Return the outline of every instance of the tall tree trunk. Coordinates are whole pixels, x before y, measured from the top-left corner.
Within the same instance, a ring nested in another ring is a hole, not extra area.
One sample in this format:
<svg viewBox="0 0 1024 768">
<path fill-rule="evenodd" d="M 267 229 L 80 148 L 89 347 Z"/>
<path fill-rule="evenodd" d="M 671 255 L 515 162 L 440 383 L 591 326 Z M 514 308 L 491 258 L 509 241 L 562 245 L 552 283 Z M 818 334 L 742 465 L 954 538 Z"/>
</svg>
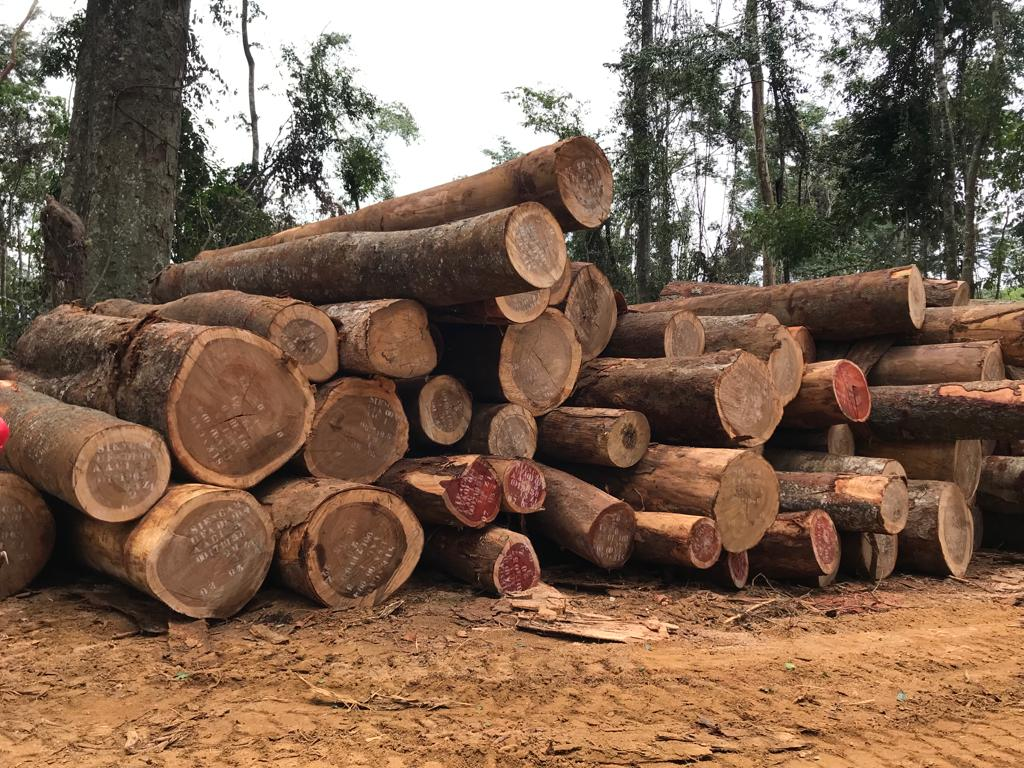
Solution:
<svg viewBox="0 0 1024 768">
<path fill-rule="evenodd" d="M 148 282 L 170 259 L 177 180 L 177 155 L 182 107 L 182 88 L 186 59 L 190 0 L 89 0 L 77 66 L 75 95 L 61 198 L 81 216 L 90 237 L 84 298 L 91 301 L 117 296 L 142 299 L 147 293 Z"/>
<path fill-rule="evenodd" d="M 954 123 L 945 68 L 946 60 L 945 37 L 945 0 L 935 0 L 935 12 L 933 38 L 933 68 L 939 108 L 938 119 L 942 141 L 940 153 L 942 178 L 940 195 L 942 212 L 943 246 L 943 262 L 947 279 L 958 279 L 960 272 L 958 268 L 958 243 L 956 217 L 956 141 L 953 132 Z"/>
<path fill-rule="evenodd" d="M 636 228 L 636 263 L 635 274 L 638 296 L 642 299 L 652 298 L 650 267 L 651 262 L 652 199 L 651 180 L 652 143 L 650 125 L 650 50 L 653 38 L 653 0 L 640 0 L 640 43 L 635 64 L 632 102 L 627 112 L 628 129 L 632 135 L 632 162 L 633 184 L 631 206 L 632 217 Z"/>
<path fill-rule="evenodd" d="M 249 0 L 242 0 L 241 19 L 241 30 L 243 49 L 248 69 L 248 80 L 249 122 L 252 146 L 251 165 L 254 178 L 259 172 L 260 158 L 260 143 L 258 127 L 258 115 L 256 111 L 255 94 L 255 63 L 251 50 L 248 33 L 249 13 Z"/>
<path fill-rule="evenodd" d="M 758 23 L 758 0 L 747 0 L 745 14 L 745 49 L 744 56 L 748 66 L 751 82 L 751 115 L 755 144 L 755 162 L 762 206 L 766 209 L 775 208 L 775 195 L 768 168 L 766 143 L 764 77 L 760 49 L 760 37 Z M 771 253 L 765 252 L 763 256 L 763 285 L 774 285 L 776 281 L 773 259 Z"/>
</svg>

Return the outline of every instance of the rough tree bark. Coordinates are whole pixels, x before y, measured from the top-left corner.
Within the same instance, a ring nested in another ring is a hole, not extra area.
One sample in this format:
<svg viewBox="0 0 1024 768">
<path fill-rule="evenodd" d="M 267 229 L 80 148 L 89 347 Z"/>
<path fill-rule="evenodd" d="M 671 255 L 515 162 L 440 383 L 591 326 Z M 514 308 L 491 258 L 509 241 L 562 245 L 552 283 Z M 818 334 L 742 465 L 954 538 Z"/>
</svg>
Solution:
<svg viewBox="0 0 1024 768">
<path fill-rule="evenodd" d="M 84 224 L 77 214 L 51 196 L 47 196 L 46 202 L 40 214 L 40 222 L 43 239 L 43 281 L 47 305 L 57 305 L 81 299 L 85 296 L 86 236 Z"/>
</svg>

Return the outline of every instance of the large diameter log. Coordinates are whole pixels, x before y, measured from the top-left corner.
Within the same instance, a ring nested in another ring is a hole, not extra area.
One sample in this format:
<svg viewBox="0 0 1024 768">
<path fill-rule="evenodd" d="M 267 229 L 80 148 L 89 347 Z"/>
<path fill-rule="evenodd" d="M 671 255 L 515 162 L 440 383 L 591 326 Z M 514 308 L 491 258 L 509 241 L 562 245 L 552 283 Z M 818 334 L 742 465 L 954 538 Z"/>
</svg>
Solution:
<svg viewBox="0 0 1024 768">
<path fill-rule="evenodd" d="M 565 267 L 557 281 L 549 289 L 549 306 L 554 307 L 564 303 L 572 282 L 572 276 L 571 261 L 567 261 Z"/>
<path fill-rule="evenodd" d="M 427 311 L 417 302 L 406 299 L 382 299 L 376 300 L 328 304 L 320 307 L 336 326 L 341 368 L 346 372 L 386 376 L 401 379 L 423 376 L 433 370 L 437 363 L 438 355 L 430 333 Z"/>
<path fill-rule="evenodd" d="M 475 405 L 468 430 L 459 447 L 465 452 L 508 457 L 532 458 L 536 452 L 538 437 L 538 424 L 534 416 L 524 407 L 510 403 Z"/>
<path fill-rule="evenodd" d="M 718 560 L 723 550 L 715 522 L 706 517 L 664 512 L 636 512 L 637 523 L 633 559 L 646 562 L 700 569 L 711 568 Z"/>
<path fill-rule="evenodd" d="M 779 429 L 773 434 L 769 445 L 774 448 L 790 449 L 795 450 L 823 452 L 839 456 L 853 456 L 856 452 L 856 441 L 852 430 L 848 424 L 837 424 L 823 430 Z"/>
<path fill-rule="evenodd" d="M 749 563 L 748 556 L 746 551 L 734 553 L 723 550 L 719 559 L 712 567 L 705 572 L 712 582 L 727 589 L 740 590 L 744 589 L 749 581 Z"/>
<path fill-rule="evenodd" d="M 768 446 L 762 455 L 777 471 L 790 472 L 822 472 L 863 475 L 885 475 L 906 478 L 907 474 L 905 469 L 897 460 L 879 457 L 838 455 L 820 452 L 783 449 Z"/>
<path fill-rule="evenodd" d="M 864 579 L 878 581 L 888 578 L 896 567 L 899 535 L 880 533 L 842 533 L 840 537 L 841 543 L 841 570 L 846 573 Z"/>
<path fill-rule="evenodd" d="M 817 339 L 853 339 L 895 333 L 911 333 L 921 327 L 925 312 L 925 292 L 920 272 L 915 266 L 909 266 L 777 285 L 762 288 L 750 287 L 691 298 L 665 300 L 633 306 L 637 311 L 664 311 L 672 309 L 688 309 L 700 316 L 763 313 L 773 314 L 783 325 L 805 325 Z"/>
<path fill-rule="evenodd" d="M 799 394 L 786 405 L 781 422 L 783 427 L 802 429 L 823 429 L 835 424 L 865 422 L 872 410 L 872 400 L 864 374 L 858 366 L 847 360 L 839 359 L 805 365 Z"/>
<path fill-rule="evenodd" d="M 892 534 L 899 533 L 906 524 L 908 512 L 908 500 L 906 480 L 902 477 L 890 475 L 862 475 L 825 472 L 778 472 L 780 509 L 789 512 L 820 508 L 829 514 L 838 530 L 845 532 L 887 533 Z"/>
<path fill-rule="evenodd" d="M 983 381 L 1000 380 L 1006 378 L 1000 345 L 995 341 L 980 341 L 890 348 L 877 362 L 868 376 L 869 383 L 874 386 L 924 384 L 969 381 Z"/>
<path fill-rule="evenodd" d="M 952 307 L 970 304 L 970 286 L 966 281 L 942 279 L 925 278 L 924 283 L 927 307 Z"/>
<path fill-rule="evenodd" d="M 123 299 L 109 299 L 93 306 L 93 311 L 105 315 L 140 318 L 152 315 L 165 320 L 211 326 L 227 326 L 249 331 L 266 339 L 280 348 L 297 362 L 302 373 L 315 382 L 325 381 L 335 375 L 338 369 L 337 333 L 331 320 L 324 312 L 306 303 L 292 299 L 253 295 L 231 290 L 222 290 L 188 296 L 165 304 L 145 304 Z"/>
<path fill-rule="evenodd" d="M 531 542 L 526 536 L 498 526 L 490 526 L 481 530 L 438 527 L 428 534 L 423 558 L 437 568 L 477 588 L 496 595 L 520 592 L 530 589 L 540 582 L 540 565 Z"/>
<path fill-rule="evenodd" d="M 424 190 L 364 207 L 355 212 L 300 226 L 250 242 L 200 253 L 197 259 L 207 259 L 245 249 L 279 244 L 329 232 L 393 231 L 425 228 L 472 217 L 529 201 L 540 203 L 551 210 L 565 231 L 598 227 L 608 216 L 611 208 L 612 176 L 610 165 L 602 150 L 591 138 L 577 136 L 538 149 L 483 172 Z"/>
<path fill-rule="evenodd" d="M 788 326 L 787 329 L 800 348 L 803 355 L 804 364 L 812 363 L 817 361 L 817 348 L 816 343 L 812 334 L 808 328 L 804 326 Z"/>
<path fill-rule="evenodd" d="M 749 353 L 735 350 L 687 359 L 642 359 L 598 358 L 583 366 L 571 406 L 608 407 L 640 411 L 648 418 L 655 438 L 662 441 L 712 447 L 756 446 L 766 441 L 778 424 L 781 416 L 781 404 L 766 366 Z"/>
<path fill-rule="evenodd" d="M 770 579 L 795 580 L 805 582 L 831 576 L 837 570 L 841 554 L 840 540 L 832 520 L 827 513 L 819 509 L 781 513 L 757 545 L 748 551 L 750 573 L 763 575 Z"/>
<path fill-rule="evenodd" d="M 1004 361 L 1011 365 L 1024 365 L 1024 302 L 997 302 L 989 304 L 971 304 L 964 306 L 933 308 L 926 310 L 924 322 L 919 331 L 909 333 L 905 339 L 909 343 L 931 345 L 953 342 L 1000 341 Z"/>
<path fill-rule="evenodd" d="M 429 306 L 449 306 L 551 286 L 559 277 L 566 259 L 564 236 L 553 216 L 540 204 L 527 204 L 432 228 L 400 232 L 344 232 L 227 254 L 221 257 L 172 265 L 159 274 L 151 287 L 154 299 L 164 302 L 211 290 L 232 289 L 258 294 L 285 294 L 316 304 L 387 298 L 415 299 Z"/>
<path fill-rule="evenodd" d="M 313 419 L 313 392 L 293 361 L 274 345 L 250 332 L 229 328 L 102 316 L 64 305 L 35 319 L 16 344 L 16 363 L 36 376 L 34 388 L 66 402 L 109 412 L 125 420 L 155 429 L 163 435 L 174 459 L 189 476 L 209 483 L 232 488 L 251 487 L 281 467 L 303 444 Z"/>
<path fill-rule="evenodd" d="M 504 325 L 529 322 L 538 318 L 550 304 L 550 288 L 541 288 L 535 290 L 518 293 L 445 308 L 434 313 L 439 320 L 446 322 L 465 322 Z"/>
<path fill-rule="evenodd" d="M 559 307 L 574 328 L 581 347 L 583 362 L 596 358 L 604 350 L 616 327 L 618 311 L 613 290 L 607 278 L 595 264 L 583 262 L 570 262 L 572 276 L 570 287 L 565 300 Z"/>
<path fill-rule="evenodd" d="M 505 400 L 520 405 L 536 416 L 547 412 L 564 402 L 576 383 L 583 354 L 571 324 L 558 310 L 548 309 L 535 321 L 506 327 L 447 324 L 442 326 L 445 352 L 440 370 L 455 376 L 465 383 L 477 398 L 485 402 Z"/>
<path fill-rule="evenodd" d="M 981 476 L 977 497 L 978 504 L 986 513 L 991 512 L 1008 515 L 1024 515 L 1024 457 L 1014 456 L 990 456 L 983 459 Z"/>
<path fill-rule="evenodd" d="M 49 560 L 53 550 L 55 537 L 55 525 L 53 517 L 42 496 L 24 479 L 8 472 L 0 472 L 0 599 L 13 595 L 25 588 L 39 573 Z"/>
<path fill-rule="evenodd" d="M 801 389 L 804 367 L 803 355 L 799 345 L 786 328 L 772 315 L 761 313 L 734 316 L 706 317 L 701 320 L 705 333 L 705 350 L 711 352 L 733 349 L 741 349 L 750 353 L 767 364 L 775 386 L 785 404 L 793 400 Z"/>
<path fill-rule="evenodd" d="M 661 313 L 647 313 L 629 312 L 619 315 L 615 329 L 603 352 L 604 356 L 631 358 L 694 357 L 703 354 L 705 350 L 705 336 L 703 323 L 690 311 L 672 311 Z"/>
<path fill-rule="evenodd" d="M 499 476 L 483 457 L 476 456 L 454 457 L 428 457 L 416 459 L 405 459 L 395 464 L 376 483 L 402 496 L 422 523 L 481 528 L 494 520 L 500 510 L 501 500 L 501 486 Z"/>
<path fill-rule="evenodd" d="M 397 494 L 375 487 L 342 481 L 307 478 L 273 479 L 255 490 L 272 519 L 277 539 L 274 568 L 281 581 L 290 588 L 326 606 L 341 608 L 379 605 L 407 581 L 419 560 L 423 547 L 423 529 L 409 507 Z"/>
<path fill-rule="evenodd" d="M 973 497 L 978 487 L 982 471 L 983 450 L 979 440 L 961 440 L 942 442 L 887 442 L 879 440 L 862 441 L 861 453 L 868 456 L 883 457 L 898 461 L 904 468 L 908 478 L 916 480 L 938 480 L 956 483 L 967 499 Z"/>
<path fill-rule="evenodd" d="M 895 441 L 946 441 L 970 439 L 1018 439 L 1024 432 L 1024 382 L 1004 380 L 1001 381 L 949 383 L 925 385 L 871 387 L 872 410 L 867 423 L 871 433 L 881 439 Z"/>
<path fill-rule="evenodd" d="M 539 422 L 538 449 L 546 458 L 559 462 L 571 462 L 623 468 L 635 465 L 646 453 L 650 440 L 650 426 L 646 417 L 641 412 L 618 409 L 574 407 L 561 407 L 545 415 Z"/>
<path fill-rule="evenodd" d="M 421 443 L 445 446 L 453 445 L 463 438 L 469 428 L 473 411 L 471 395 L 462 383 L 448 374 L 398 382 L 398 389 L 413 436 Z"/>
<path fill-rule="evenodd" d="M 536 530 L 562 547 L 603 568 L 619 568 L 625 564 L 633 550 L 636 525 L 636 516 L 632 507 L 595 487 L 569 474 L 546 466 L 541 466 L 547 486 L 547 496 L 544 508 L 529 518 L 531 530 Z"/>
<path fill-rule="evenodd" d="M 501 510 L 509 514 L 532 514 L 540 511 L 543 507 L 546 496 L 546 482 L 538 464 L 526 459 L 503 458 L 495 456 L 486 456 L 485 459 L 495 472 L 499 480 L 501 491 Z"/>
<path fill-rule="evenodd" d="M 0 462 L 6 468 L 93 518 L 110 522 L 121 522 L 134 519 L 145 513 L 165 491 L 170 477 L 170 457 L 163 439 L 152 429 L 124 421 L 101 411 L 67 404 L 12 382 L 0 382 L 0 414 L 12 432 L 0 456 Z"/>
<path fill-rule="evenodd" d="M 274 529 L 268 514 L 254 497 L 243 491 L 197 484 L 173 485 L 141 521 L 126 523 L 105 523 L 76 514 L 68 521 L 74 551 L 85 564 L 153 596 L 178 613 L 195 618 L 228 618 L 240 610 L 257 592 L 270 567 L 274 550 Z"/>
<path fill-rule="evenodd" d="M 973 523 L 971 511 L 962 493 L 955 484 L 941 481 L 920 481 L 912 480 L 908 483 L 910 502 L 910 513 L 905 527 L 899 536 L 897 563 L 900 568 L 942 576 L 963 577 L 973 555 Z"/>
</svg>

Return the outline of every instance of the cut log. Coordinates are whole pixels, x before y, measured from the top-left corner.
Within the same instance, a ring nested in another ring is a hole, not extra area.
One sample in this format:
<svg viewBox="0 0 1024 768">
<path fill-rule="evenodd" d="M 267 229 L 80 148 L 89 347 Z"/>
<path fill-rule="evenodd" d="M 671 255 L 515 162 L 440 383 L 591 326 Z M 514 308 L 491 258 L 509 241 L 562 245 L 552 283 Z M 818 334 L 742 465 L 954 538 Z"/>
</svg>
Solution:
<svg viewBox="0 0 1024 768">
<path fill-rule="evenodd" d="M 899 536 L 897 563 L 899 568 L 923 572 L 934 575 L 961 577 L 965 574 L 973 554 L 973 522 L 970 508 L 956 484 L 939 481 L 922 481 L 912 480 L 908 482 L 910 502 L 910 512 L 906 526 Z"/>
<path fill-rule="evenodd" d="M 823 577 L 830 577 L 837 570 L 841 554 L 840 543 L 835 526 L 827 513 L 819 509 L 779 514 L 760 542 L 748 552 L 750 574 L 761 574 L 770 579 L 793 580 L 803 582 L 816 581 Z"/>
<path fill-rule="evenodd" d="M 536 530 L 562 547 L 603 568 L 618 568 L 624 565 L 632 552 L 636 527 L 636 514 L 630 506 L 595 487 L 567 473 L 545 466 L 540 466 L 547 485 L 547 496 L 544 509 L 529 517 L 531 530 Z"/>
<path fill-rule="evenodd" d="M 477 405 L 474 409 L 469 428 L 459 446 L 464 452 L 509 457 L 532 458 L 536 452 L 538 437 L 538 424 L 533 415 L 526 409 L 521 406 L 510 403 L 500 403 L 487 405 Z"/>
<path fill-rule="evenodd" d="M 781 415 L 781 404 L 766 366 L 749 353 L 735 350 L 686 359 L 644 359 L 600 358 L 589 362 L 583 368 L 571 404 L 576 406 L 617 408 L 640 411 L 648 418 L 655 438 L 662 441 L 713 447 L 756 446 L 764 443 L 778 425 Z"/>
<path fill-rule="evenodd" d="M 788 326 L 787 329 L 800 348 L 803 355 L 804 364 L 812 363 L 817 361 L 817 350 L 816 343 L 813 336 L 808 328 L 804 326 Z"/>
<path fill-rule="evenodd" d="M 402 496 L 421 522 L 429 524 L 463 526 L 480 529 L 495 519 L 501 507 L 501 484 L 498 476 L 486 459 L 478 456 L 457 456 L 453 457 L 430 457 L 402 460 L 391 467 L 376 483 Z"/>
<path fill-rule="evenodd" d="M 896 459 L 862 456 L 837 455 L 822 452 L 804 451 L 767 447 L 764 452 L 764 457 L 777 471 L 790 472 L 824 472 L 861 475 L 881 475 L 907 478 L 906 470 Z"/>
<path fill-rule="evenodd" d="M 501 458 L 494 456 L 485 456 L 486 460 L 498 476 L 501 488 L 501 510 L 509 514 L 531 514 L 542 510 L 546 495 L 546 482 L 538 464 L 526 459 Z"/>
<path fill-rule="evenodd" d="M 981 342 L 968 342 L 892 348 L 881 357 L 868 376 L 869 382 L 872 386 L 889 385 L 894 386 L 967 381 L 983 381 L 1000 380 L 1006 378 L 1000 345 L 995 341 Z"/>
<path fill-rule="evenodd" d="M 973 533 L 972 552 L 977 552 L 983 545 L 984 538 L 985 518 L 986 517 L 976 500 L 969 501 L 972 519 Z"/>
<path fill-rule="evenodd" d="M 856 452 L 855 436 L 848 424 L 836 424 L 824 430 L 795 430 L 779 429 L 773 434 L 770 444 L 773 448 L 778 448 L 809 451 L 823 452 L 839 456 L 853 456 Z"/>
<path fill-rule="evenodd" d="M 347 372 L 386 376 L 402 379 L 425 375 L 434 369 L 438 360 L 437 351 L 430 333 L 427 312 L 418 302 L 404 299 L 384 299 L 323 305 L 321 308 L 337 327 L 338 345 L 342 369 Z"/>
<path fill-rule="evenodd" d="M 16 346 L 16 363 L 38 377 L 32 387 L 66 402 L 109 412 L 125 420 L 151 427 L 164 435 L 172 455 L 185 472 L 197 479 L 225 487 L 243 488 L 254 485 L 282 466 L 302 446 L 313 418 L 313 397 L 306 378 L 279 348 L 252 333 L 228 327 L 213 327 L 96 315 L 74 307 L 63 306 L 35 319 Z"/>
<path fill-rule="evenodd" d="M 633 306 L 637 311 L 664 311 L 672 309 L 688 309 L 702 317 L 759 313 L 773 314 L 784 325 L 802 325 L 807 327 L 816 339 L 853 339 L 895 333 L 910 333 L 921 327 L 925 311 L 924 285 L 919 271 L 914 265 L 764 287 L 746 287 L 717 294 L 666 300 Z"/>
<path fill-rule="evenodd" d="M 950 307 L 966 305 L 970 303 L 970 286 L 966 281 L 942 279 L 925 278 L 924 283 L 927 307 Z"/>
<path fill-rule="evenodd" d="M 749 562 L 747 552 L 728 552 L 723 550 L 719 560 L 709 569 L 705 573 L 712 582 L 728 589 L 740 590 L 745 589 L 749 581 Z"/>
<path fill-rule="evenodd" d="M 888 578 L 896 567 L 899 535 L 879 533 L 842 533 L 840 537 L 841 541 L 841 571 L 860 578 L 878 581 Z"/>
<path fill-rule="evenodd" d="M 872 410 L 872 401 L 864 374 L 858 366 L 847 360 L 830 360 L 805 366 L 799 393 L 785 408 L 781 422 L 783 427 L 802 429 L 823 429 L 836 424 L 865 422 Z"/>
<path fill-rule="evenodd" d="M 637 512 L 635 541 L 633 559 L 645 562 L 707 570 L 717 562 L 722 552 L 721 540 L 715 523 L 707 517 L 663 512 Z"/>
<path fill-rule="evenodd" d="M 704 353 L 704 326 L 692 312 L 682 311 L 659 313 L 645 313 L 629 312 L 619 315 L 615 330 L 603 352 L 605 356 L 630 358 L 695 357 Z"/>
<path fill-rule="evenodd" d="M 454 445 L 466 435 L 473 413 L 472 399 L 468 390 L 454 376 L 440 375 L 399 382 L 398 390 L 412 434 L 420 444 L 448 446 Z"/>
<path fill-rule="evenodd" d="M 926 310 L 924 322 L 919 331 L 909 333 L 904 340 L 909 343 L 930 345 L 954 342 L 989 341 L 1000 341 L 1004 362 L 1011 365 L 1024 365 L 1024 302 L 997 302 L 989 304 L 971 304 L 964 306 L 933 308 Z"/>
<path fill-rule="evenodd" d="M 252 495 L 243 491 L 197 484 L 173 485 L 141 521 L 128 523 L 106 523 L 75 514 L 68 521 L 74 551 L 86 565 L 126 583 L 158 599 L 174 611 L 195 618 L 227 618 L 238 612 L 256 593 L 269 570 L 274 550 L 274 531 L 269 515 Z"/>
<path fill-rule="evenodd" d="M 758 286 L 690 281 L 684 281 L 680 280 L 667 283 L 660 293 L 660 299 L 688 298 L 700 296 L 710 296 Z"/>
<path fill-rule="evenodd" d="M 1024 515 L 1024 457 L 1014 456 L 989 456 L 984 459 L 977 497 L 978 504 L 986 513 L 990 512 L 1007 515 Z"/>
<path fill-rule="evenodd" d="M 257 489 L 256 494 L 271 517 L 277 539 L 274 568 L 281 581 L 291 589 L 326 606 L 338 608 L 378 606 L 405 583 L 415 568 L 423 549 L 423 529 L 406 503 L 396 494 L 379 488 L 342 481 L 307 478 L 273 479 Z"/>
<path fill-rule="evenodd" d="M 646 453 L 650 440 L 650 427 L 647 419 L 641 412 L 617 409 L 576 407 L 561 407 L 544 416 L 539 423 L 538 448 L 545 457 L 558 462 L 573 462 L 613 467 L 629 467 L 635 465 Z"/>
<path fill-rule="evenodd" d="M 48 562 L 53 550 L 55 538 L 55 525 L 53 517 L 42 496 L 26 480 L 7 472 L 0 472 L 0 599 L 20 592 L 34 579 Z"/>
<path fill-rule="evenodd" d="M 870 387 L 872 408 L 868 421 L 870 432 L 878 438 L 893 441 L 944 441 L 980 439 L 1018 439 L 1024 432 L 1024 382 L 1004 380 L 1001 381 L 949 383 L 925 385 Z"/>
<path fill-rule="evenodd" d="M 967 499 L 973 497 L 978 487 L 982 470 L 982 446 L 979 440 L 962 440 L 943 442 L 887 442 L 879 440 L 865 440 L 860 450 L 861 454 L 897 460 L 905 468 L 908 478 L 916 480 L 940 480 L 956 483 Z"/>
<path fill-rule="evenodd" d="M 612 174 L 610 165 L 602 150 L 591 138 L 579 136 L 540 148 L 476 175 L 462 178 L 429 189 L 366 206 L 355 212 L 300 226 L 250 242 L 200 253 L 197 259 L 209 259 L 240 250 L 277 244 L 331 232 L 390 231 L 419 229 L 464 219 L 529 201 L 540 203 L 552 211 L 565 231 L 598 227 L 611 211 Z"/>
<path fill-rule="evenodd" d="M 535 416 L 545 413 L 561 404 L 571 393 L 579 374 L 582 352 L 571 323 L 559 312 L 549 308 L 536 321 L 504 327 L 442 324 L 445 352 L 440 370 L 455 376 L 465 383 L 477 398 L 486 402 L 505 400 L 522 406 Z"/>
<path fill-rule="evenodd" d="M 427 539 L 424 553 L 426 561 L 441 570 L 477 588 L 493 594 L 500 595 L 525 591 L 534 587 L 540 582 L 540 565 L 530 540 L 526 536 L 498 526 L 490 526 L 481 530 L 459 529 L 440 527 L 432 530 Z"/>
<path fill-rule="evenodd" d="M 902 477 L 890 475 L 864 475 L 821 472 L 778 472 L 780 503 L 780 509 L 789 513 L 820 508 L 829 514 L 838 530 L 845 532 L 885 533 L 897 534 L 905 527 L 908 511 L 907 481 Z"/>
<path fill-rule="evenodd" d="M 702 322 L 705 332 L 705 347 L 708 352 L 741 349 L 750 353 L 767 364 L 775 386 L 785 405 L 796 397 L 801 388 L 804 369 L 803 355 L 799 345 L 786 328 L 772 314 L 755 314 L 715 317 L 703 317 Z"/>
<path fill-rule="evenodd" d="M 124 421 L 104 412 L 67 404 L 12 382 L 0 382 L 0 414 L 12 432 L 0 456 L 0 463 L 38 488 L 57 497 L 93 518 L 110 522 L 121 522 L 138 518 L 147 511 L 166 490 L 170 475 L 170 458 L 164 441 L 154 430 Z"/>
<path fill-rule="evenodd" d="M 123 299 L 109 299 L 93 306 L 93 311 L 105 315 L 140 319 L 152 315 L 163 320 L 210 326 L 227 326 L 249 331 L 270 341 L 294 359 L 305 376 L 315 382 L 327 381 L 338 371 L 338 336 L 331 319 L 322 311 L 306 303 L 292 299 L 253 295 L 231 290 L 222 290 L 188 296 L 165 304 L 145 304 Z"/>
<path fill-rule="evenodd" d="M 504 325 L 529 322 L 538 318 L 550 304 L 550 288 L 541 288 L 534 290 L 445 308 L 435 312 L 435 316 L 442 322 L 462 322 Z"/>
<path fill-rule="evenodd" d="M 596 265 L 584 262 L 570 262 L 571 284 L 564 303 L 558 306 L 572 325 L 581 346 L 582 360 L 586 362 L 600 355 L 608 343 L 616 327 L 618 312 L 613 290 L 607 278 Z"/>
<path fill-rule="evenodd" d="M 170 265 L 159 274 L 151 287 L 154 299 L 163 302 L 206 291 L 233 289 L 256 294 L 285 294 L 316 304 L 388 298 L 415 299 L 431 307 L 460 304 L 552 286 L 559 277 L 567 257 L 563 233 L 553 216 L 537 202 L 523 205 L 432 228 L 400 232 L 343 232 L 227 254 L 218 258 Z"/>
<path fill-rule="evenodd" d="M 565 302 L 572 282 L 572 276 L 571 261 L 567 261 L 565 266 L 559 278 L 554 285 L 550 287 L 549 302 L 549 306 L 557 306 Z"/>
</svg>

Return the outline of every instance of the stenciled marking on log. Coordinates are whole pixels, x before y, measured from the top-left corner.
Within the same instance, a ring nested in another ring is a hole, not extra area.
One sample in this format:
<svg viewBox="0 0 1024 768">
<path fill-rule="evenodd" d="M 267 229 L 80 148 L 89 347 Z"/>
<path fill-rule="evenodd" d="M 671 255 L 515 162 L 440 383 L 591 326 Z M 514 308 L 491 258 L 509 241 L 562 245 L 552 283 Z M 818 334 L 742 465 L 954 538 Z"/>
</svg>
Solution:
<svg viewBox="0 0 1024 768">
<path fill-rule="evenodd" d="M 509 417 L 501 420 L 494 420 L 491 426 L 493 443 L 489 440 L 490 449 L 496 456 L 525 456 L 529 452 L 525 449 L 534 447 L 534 437 L 531 423 L 518 412 Z"/>
<path fill-rule="evenodd" d="M 715 523 L 709 519 L 697 521 L 691 530 L 690 550 L 695 561 L 703 564 L 714 560 L 721 550 L 720 540 Z"/>
<path fill-rule="evenodd" d="M 525 215 L 517 217 L 517 225 L 515 229 L 515 242 L 518 254 L 529 273 L 550 269 L 552 240 L 552 224 L 547 216 L 542 216 L 532 211 Z"/>
<path fill-rule="evenodd" d="M 504 481 L 507 495 L 512 504 L 518 509 L 537 509 L 544 497 L 546 486 L 542 473 L 532 464 L 524 461 L 515 463 L 505 472 Z"/>
<path fill-rule="evenodd" d="M 470 524 L 476 524 L 493 520 L 500 505 L 500 488 L 496 475 L 484 461 L 478 460 L 470 464 L 458 478 L 441 483 L 461 519 Z"/>
<path fill-rule="evenodd" d="M 524 543 L 518 542 L 513 544 L 505 551 L 498 566 L 498 583 L 499 591 L 503 593 L 516 592 L 521 592 L 531 588 L 538 583 L 540 575 L 537 569 L 533 553 L 531 547 Z"/>
<path fill-rule="evenodd" d="M 87 482 L 90 493 L 104 505 L 119 507 L 131 506 L 152 492 L 157 474 L 157 460 L 153 450 L 136 442 L 128 441 L 118 441 L 100 446 L 88 466 L 86 473 Z"/>
<path fill-rule="evenodd" d="M 200 398 L 192 398 L 193 409 L 189 411 L 189 422 L 206 456 L 194 456 L 202 465 L 220 469 L 240 458 L 247 458 L 253 448 L 253 437 L 248 427 L 248 423 L 252 416 L 261 414 L 268 409 L 265 397 L 254 379 L 245 372 L 226 370 L 221 381 L 234 383 L 235 390 L 221 405 L 218 413 L 213 412 Z M 285 436 L 282 430 L 273 435 L 279 439 Z M 195 455 L 199 453 L 189 445 Z"/>
<path fill-rule="evenodd" d="M 590 540 L 593 557 L 599 564 L 615 567 L 622 564 L 632 550 L 634 531 L 634 526 L 629 522 L 632 514 L 629 510 L 616 508 L 602 513 L 592 527 L 590 533 Z"/>
<path fill-rule="evenodd" d="M 400 525 L 388 511 L 376 504 L 367 503 L 346 507 L 333 516 L 329 525 L 321 529 L 321 537 L 315 548 L 316 564 L 322 579 L 340 594 L 353 599 L 370 594 L 388 581 L 399 565 L 406 548 L 405 535 Z"/>
<path fill-rule="evenodd" d="M 572 193 L 581 206 L 591 213 L 602 208 L 603 175 L 600 169 L 600 164 L 596 158 L 582 157 L 562 166 L 562 172 L 565 179 L 572 188 Z"/>
<path fill-rule="evenodd" d="M 454 433 L 464 429 L 468 422 L 467 417 L 466 401 L 458 387 L 454 386 L 444 386 L 438 388 L 430 399 L 428 410 L 430 419 L 444 433 Z"/>
<path fill-rule="evenodd" d="M 398 417 L 391 403 L 386 399 L 373 396 L 366 398 L 367 403 L 364 415 L 359 421 L 360 433 L 366 437 L 365 442 L 357 444 L 358 448 L 365 451 L 376 460 L 391 456 L 394 450 L 394 437 L 398 430 Z"/>
<path fill-rule="evenodd" d="M 280 343 L 283 351 L 300 363 L 306 364 L 319 361 L 327 351 L 327 336 L 322 327 L 309 320 L 298 318 L 287 323 L 281 333 Z"/>
<path fill-rule="evenodd" d="M 825 512 L 820 515 L 814 515 L 811 526 L 811 532 L 813 547 L 826 569 L 835 563 L 839 555 L 838 546 L 838 538 L 830 518 Z"/>
</svg>

